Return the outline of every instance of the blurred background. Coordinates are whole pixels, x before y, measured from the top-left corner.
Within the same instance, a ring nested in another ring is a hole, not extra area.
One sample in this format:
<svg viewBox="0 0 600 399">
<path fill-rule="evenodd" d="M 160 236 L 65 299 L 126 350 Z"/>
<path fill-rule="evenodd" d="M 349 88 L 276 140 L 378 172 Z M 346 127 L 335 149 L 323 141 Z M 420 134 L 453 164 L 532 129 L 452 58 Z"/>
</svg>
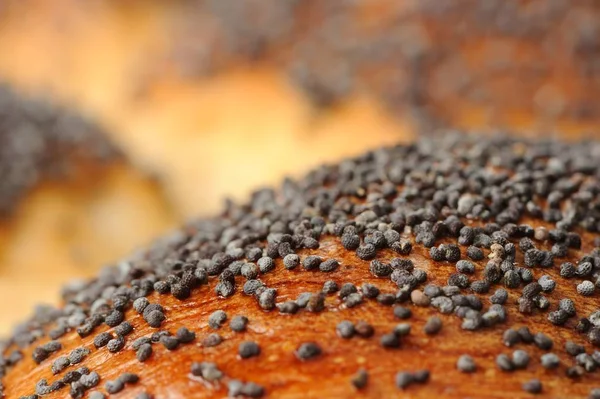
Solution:
<svg viewBox="0 0 600 399">
<path fill-rule="evenodd" d="M 277 183 L 285 176 L 300 176 L 311 167 L 380 146 L 403 142 L 444 129 L 465 129 L 483 134 L 499 132 L 536 137 L 559 137 L 570 140 L 596 136 L 600 102 L 600 4 L 591 0 L 458 0 L 450 2 L 431 0 L 89 0 L 4 0 L 0 5 L 0 158 L 0 302 L 5 304 L 0 315 L 0 332 L 5 332 L 38 302 L 57 303 L 60 284 L 69 279 L 86 277 L 189 218 L 215 214 L 226 196 L 242 201 L 252 189 Z"/>
</svg>

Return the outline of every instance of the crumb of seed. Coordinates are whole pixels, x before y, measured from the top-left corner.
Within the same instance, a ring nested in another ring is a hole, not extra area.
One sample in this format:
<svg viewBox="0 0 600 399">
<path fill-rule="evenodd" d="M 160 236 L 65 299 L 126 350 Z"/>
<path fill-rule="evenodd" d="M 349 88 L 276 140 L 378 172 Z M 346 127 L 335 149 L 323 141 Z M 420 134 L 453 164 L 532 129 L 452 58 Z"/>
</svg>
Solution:
<svg viewBox="0 0 600 399">
<path fill-rule="evenodd" d="M 363 298 L 361 294 L 357 293 L 351 293 L 344 298 L 344 303 L 348 308 L 352 308 L 357 306 L 363 302 Z"/>
<path fill-rule="evenodd" d="M 357 335 L 363 338 L 369 338 L 374 335 L 374 330 L 373 326 L 366 322 L 361 320 L 356 323 L 354 328 Z"/>
<path fill-rule="evenodd" d="M 322 292 L 326 294 L 332 294 L 338 291 L 339 289 L 338 285 L 335 281 L 331 280 L 327 280 L 323 285 Z"/>
<path fill-rule="evenodd" d="M 376 259 L 375 259 L 370 262 L 370 267 L 369 269 L 371 273 L 372 274 L 376 277 L 385 277 L 389 276 L 392 272 L 393 270 L 390 264 L 388 264 Z"/>
<path fill-rule="evenodd" d="M 588 276 L 592 272 L 594 267 L 592 263 L 590 262 L 581 262 L 576 268 L 576 275 L 581 276 L 579 277 L 584 277 Z"/>
<path fill-rule="evenodd" d="M 259 398 L 265 395 L 265 390 L 262 386 L 257 384 L 253 382 L 248 382 L 242 385 L 240 393 L 245 396 L 252 398 Z"/>
<path fill-rule="evenodd" d="M 394 307 L 393 312 L 395 317 L 401 319 L 407 319 L 411 317 L 412 316 L 412 312 L 409 308 L 401 306 L 398 306 Z"/>
<path fill-rule="evenodd" d="M 125 385 L 121 380 L 117 379 L 118 380 L 111 381 L 107 381 L 105 384 L 105 390 L 110 394 L 114 394 L 118 393 L 124 389 Z"/>
<path fill-rule="evenodd" d="M 83 385 L 86 389 L 90 389 L 97 386 L 99 384 L 100 380 L 100 375 L 96 372 L 94 371 L 90 373 L 82 375 L 80 379 L 79 378 L 79 383 Z"/>
<path fill-rule="evenodd" d="M 176 337 L 170 336 L 162 336 L 160 339 L 160 343 L 168 350 L 172 351 L 178 348 L 180 342 L 179 341 Z"/>
<path fill-rule="evenodd" d="M 467 249 L 467 256 L 471 259 L 475 261 L 479 261 L 484 259 L 484 255 L 483 251 L 479 248 L 474 246 L 469 246 Z"/>
<path fill-rule="evenodd" d="M 176 337 L 180 343 L 187 343 L 191 342 L 196 339 L 196 334 L 185 327 L 180 327 L 177 331 L 176 333 Z"/>
<path fill-rule="evenodd" d="M 94 345 L 96 348 L 100 348 L 106 346 L 108 343 L 113 337 L 113 335 L 109 332 L 102 332 L 95 336 L 94 340 L 93 341 Z"/>
<path fill-rule="evenodd" d="M 137 350 L 141 345 L 152 342 L 151 338 L 147 337 L 140 337 L 134 341 L 132 345 L 132 349 Z"/>
<path fill-rule="evenodd" d="M 116 338 L 112 339 L 108 342 L 106 346 L 109 351 L 109 352 L 114 353 L 119 352 L 124 347 L 125 343 L 124 337 L 118 336 Z"/>
<path fill-rule="evenodd" d="M 568 298 L 564 298 L 559 301 L 559 309 L 563 311 L 570 317 L 572 317 L 576 315 L 576 310 L 574 302 L 570 299 Z"/>
<path fill-rule="evenodd" d="M 136 384 L 139 380 L 139 376 L 133 373 L 129 373 L 125 372 L 127 373 L 122 373 L 117 379 L 125 384 Z"/>
<path fill-rule="evenodd" d="M 414 380 L 412 373 L 404 371 L 405 372 L 400 372 L 396 374 L 395 381 L 397 387 L 401 389 L 408 387 L 412 382 L 413 384 Z"/>
<path fill-rule="evenodd" d="M 216 310 L 209 316 L 208 323 L 211 328 L 215 329 L 219 329 L 226 322 L 227 318 L 227 314 L 222 310 Z"/>
<path fill-rule="evenodd" d="M 534 342 L 534 336 L 531 332 L 527 326 L 521 326 L 517 331 L 522 342 L 529 344 Z"/>
<path fill-rule="evenodd" d="M 273 270 L 275 267 L 275 263 L 273 259 L 271 257 L 265 256 L 266 257 L 261 257 L 257 262 L 260 272 L 264 274 L 269 272 Z"/>
<path fill-rule="evenodd" d="M 360 238 L 358 235 L 352 234 L 343 234 L 341 238 L 341 242 L 344 248 L 348 250 L 356 250 L 360 245 Z"/>
<path fill-rule="evenodd" d="M 530 359 L 529 355 L 526 351 L 522 350 L 515 350 L 512 355 L 512 362 L 516 369 L 522 369 L 526 368 L 529 363 L 529 359 Z"/>
<path fill-rule="evenodd" d="M 53 363 L 51 369 L 52 373 L 55 375 L 61 372 L 68 367 L 71 363 L 69 359 L 65 356 L 61 356 L 56 359 Z"/>
<path fill-rule="evenodd" d="M 471 356 L 467 355 L 461 355 L 457 361 L 456 365 L 458 370 L 464 373 L 472 373 L 476 371 L 476 365 L 474 360 Z"/>
<path fill-rule="evenodd" d="M 496 358 L 496 364 L 500 370 L 505 371 L 510 371 L 514 370 L 514 366 L 509 356 L 505 354 L 499 354 Z"/>
<path fill-rule="evenodd" d="M 316 313 L 323 311 L 325 308 L 325 300 L 326 296 L 323 292 L 319 292 L 311 295 L 306 306 L 306 310 L 311 312 Z M 345 299 L 348 300 L 348 297 Z"/>
<path fill-rule="evenodd" d="M 136 356 L 137 360 L 141 362 L 145 362 L 152 354 L 152 348 L 151 344 L 147 343 L 143 344 L 138 348 L 136 352 Z"/>
<path fill-rule="evenodd" d="M 313 342 L 307 342 L 300 345 L 295 352 L 295 354 L 298 359 L 303 361 L 312 359 L 321 355 L 322 351 L 319 345 Z"/>
<path fill-rule="evenodd" d="M 565 349 L 568 354 L 574 357 L 582 353 L 585 353 L 585 347 L 572 341 L 567 341 L 565 344 Z"/>
<path fill-rule="evenodd" d="M 373 259 L 376 255 L 376 249 L 374 245 L 372 244 L 365 244 L 361 246 L 360 246 L 356 249 L 356 253 L 358 257 L 362 260 L 369 260 Z"/>
<path fill-rule="evenodd" d="M 219 334 L 215 333 L 212 333 L 208 335 L 202 340 L 202 346 L 207 347 L 213 347 L 218 345 L 222 342 L 222 338 Z"/>
<path fill-rule="evenodd" d="M 584 375 L 586 370 L 582 367 L 578 365 L 574 366 L 572 366 L 567 368 L 566 372 L 566 376 L 571 379 L 577 379 Z"/>
<path fill-rule="evenodd" d="M 354 285 L 350 283 L 345 283 L 341 286 L 338 296 L 342 299 L 353 293 L 357 293 L 358 291 L 357 287 Z"/>
<path fill-rule="evenodd" d="M 145 311 L 143 316 L 146 321 L 151 327 L 155 328 L 159 328 L 162 323 L 166 318 L 163 312 L 159 310 L 153 310 L 147 313 Z"/>
<path fill-rule="evenodd" d="M 540 381 L 537 379 L 533 379 L 523 383 L 522 388 L 525 392 L 536 394 L 541 393 L 542 389 L 542 385 Z"/>
<path fill-rule="evenodd" d="M 332 272 L 336 270 L 339 266 L 340 264 L 338 260 L 334 259 L 328 259 L 320 264 L 319 266 L 319 270 L 323 272 Z"/>
<path fill-rule="evenodd" d="M 445 248 L 445 259 L 450 262 L 456 262 L 460 259 L 461 255 L 460 248 L 455 244 L 447 244 Z"/>
<path fill-rule="evenodd" d="M 258 303 L 261 308 L 265 310 L 271 310 L 275 308 L 276 304 L 276 297 L 277 293 L 276 289 L 267 288 L 259 295 L 258 299 Z"/>
<path fill-rule="evenodd" d="M 589 296 L 593 295 L 595 290 L 595 284 L 588 280 L 585 280 L 578 284 L 576 288 L 578 293 L 583 296 Z"/>
<path fill-rule="evenodd" d="M 230 327 L 233 331 L 238 332 L 244 332 L 246 329 L 247 325 L 249 321 L 247 317 L 242 315 L 236 315 L 231 319 L 230 323 Z"/>
<path fill-rule="evenodd" d="M 245 341 L 241 343 L 240 344 L 238 348 L 238 353 L 240 357 L 240 358 L 245 359 L 258 356 L 261 352 L 260 347 L 256 342 L 250 341 Z"/>
<path fill-rule="evenodd" d="M 430 335 L 434 335 L 438 333 L 442 328 L 442 322 L 440 318 L 436 316 L 429 317 L 423 329 L 426 334 Z"/>
<path fill-rule="evenodd" d="M 105 317 L 105 323 L 110 327 L 115 327 L 119 324 L 124 320 L 124 313 L 118 310 L 113 310 L 110 314 Z"/>
<path fill-rule="evenodd" d="M 283 259 L 283 263 L 285 268 L 289 270 L 295 269 L 300 263 L 300 257 L 296 254 L 287 254 Z"/>
<path fill-rule="evenodd" d="M 377 296 L 380 292 L 376 285 L 369 283 L 364 283 L 360 288 L 360 289 L 362 293 L 365 298 L 377 298 Z"/>
<path fill-rule="evenodd" d="M 384 334 L 380 339 L 380 343 L 383 347 L 388 348 L 396 348 L 400 347 L 400 341 L 399 336 L 393 333 L 387 333 L 389 334 Z"/>
<path fill-rule="evenodd" d="M 568 319 L 569 317 L 567 313 L 564 310 L 560 309 L 556 311 L 554 311 L 549 313 L 547 318 L 552 324 L 557 325 L 564 325 Z"/>
<path fill-rule="evenodd" d="M 150 303 L 148 299 L 144 297 L 141 297 L 136 299 L 133 303 L 133 307 L 135 311 L 139 314 L 143 314 L 144 310 Z"/>
<path fill-rule="evenodd" d="M 512 329 L 508 329 L 504 331 L 502 340 L 503 340 L 504 345 L 508 347 L 511 347 L 515 345 L 521 341 L 521 338 L 519 334 L 516 330 Z"/>
<path fill-rule="evenodd" d="M 172 334 L 168 331 L 164 330 L 153 332 L 150 338 L 152 343 L 158 343 L 163 336 L 169 336 Z"/>
<path fill-rule="evenodd" d="M 125 336 L 133 332 L 133 327 L 130 322 L 126 321 L 124 321 L 117 326 L 116 326 L 114 330 L 116 334 L 121 336 Z"/>
<path fill-rule="evenodd" d="M 85 357 L 91 353 L 92 352 L 88 349 L 84 347 L 80 347 L 71 351 L 69 355 L 68 354 L 68 358 L 71 364 L 77 364 L 82 362 Z"/>
<path fill-rule="evenodd" d="M 560 364 L 560 360 L 558 356 L 556 354 L 552 353 L 546 353 L 540 357 L 541 365 L 546 369 L 553 369 L 557 368 Z"/>
<path fill-rule="evenodd" d="M 341 337 L 341 338 L 348 339 L 353 337 L 355 333 L 355 328 L 353 323 L 347 320 L 344 320 L 339 323 L 338 323 L 336 327 L 336 331 L 337 335 Z"/>
<path fill-rule="evenodd" d="M 285 302 L 278 304 L 277 305 L 278 308 L 280 313 L 285 314 L 296 314 L 300 307 L 295 301 L 285 301 Z"/>
<path fill-rule="evenodd" d="M 550 338 L 546 335 L 540 332 L 538 332 L 534 337 L 534 342 L 537 347 L 543 350 L 548 350 L 552 349 L 553 345 L 553 342 L 551 338 Z"/>
<path fill-rule="evenodd" d="M 424 295 L 422 291 L 420 290 L 413 290 L 410 295 L 411 299 L 412 302 L 417 306 L 425 307 L 429 306 L 431 301 L 430 300 L 428 296 Z"/>
<path fill-rule="evenodd" d="M 208 381 L 214 381 L 219 380 L 223 377 L 223 373 L 220 371 L 215 363 L 207 362 L 203 362 L 199 363 L 197 362 L 193 362 L 191 368 L 191 373 L 195 376 L 201 377 Z"/>
<path fill-rule="evenodd" d="M 314 255 L 309 255 L 303 260 L 302 264 L 305 270 L 313 270 L 317 269 L 322 262 L 322 261 L 321 257 Z"/>
<path fill-rule="evenodd" d="M 443 251 L 437 247 L 431 247 L 429 251 L 429 254 L 431 258 L 434 262 L 441 262 L 445 259 L 445 255 L 444 251 Z"/>
<path fill-rule="evenodd" d="M 490 302 L 493 304 L 498 304 L 502 305 L 506 303 L 506 301 L 508 298 L 508 293 L 505 289 L 501 288 L 498 288 L 490 298 Z"/>
<path fill-rule="evenodd" d="M 427 383 L 430 377 L 430 372 L 431 371 L 423 369 L 425 370 L 418 370 L 413 373 L 413 379 L 415 383 L 419 383 L 422 384 Z"/>
<path fill-rule="evenodd" d="M 352 385 L 357 389 L 362 389 L 367 385 L 368 381 L 368 373 L 365 369 L 361 369 L 356 372 L 356 374 L 352 377 L 351 381 Z"/>
<path fill-rule="evenodd" d="M 152 399 L 152 396 L 149 394 L 145 392 L 142 392 L 138 394 L 135 399 Z"/>
<path fill-rule="evenodd" d="M 93 391 L 95 392 L 91 392 L 89 396 L 89 399 L 105 399 L 106 397 L 104 394 L 98 391 Z"/>
<path fill-rule="evenodd" d="M 577 272 L 576 268 L 574 264 L 569 262 L 566 262 L 561 264 L 560 269 L 560 276 L 564 278 L 571 278 L 575 276 Z"/>
<path fill-rule="evenodd" d="M 395 326 L 393 331 L 395 335 L 400 336 L 405 336 L 409 334 L 411 330 L 411 325 L 408 323 L 400 323 Z"/>
<path fill-rule="evenodd" d="M 68 384 L 79 380 L 80 379 L 82 374 L 78 371 L 77 370 L 74 370 L 66 372 L 62 379 L 63 383 Z"/>
</svg>

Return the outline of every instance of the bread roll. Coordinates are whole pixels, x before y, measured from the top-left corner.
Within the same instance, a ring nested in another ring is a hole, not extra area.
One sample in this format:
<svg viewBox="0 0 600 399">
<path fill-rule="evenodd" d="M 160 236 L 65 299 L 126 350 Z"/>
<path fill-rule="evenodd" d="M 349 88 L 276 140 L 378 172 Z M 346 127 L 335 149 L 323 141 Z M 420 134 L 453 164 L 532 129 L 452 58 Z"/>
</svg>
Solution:
<svg viewBox="0 0 600 399">
<path fill-rule="evenodd" d="M 62 397 L 175 398 L 267 397 L 272 398 L 529 398 L 597 398 L 600 331 L 598 288 L 600 269 L 597 159 L 600 155 L 600 143 L 531 142 L 500 137 L 489 139 L 448 134 L 410 144 L 385 148 L 314 170 L 301 180 L 286 180 L 280 188 L 256 191 L 245 204 L 228 203 L 218 217 L 194 221 L 113 266 L 104 268 L 94 280 L 65 286 L 62 293 L 63 305 L 59 308 L 42 307 L 3 344 L 3 393 L 8 398 Z"/>
</svg>

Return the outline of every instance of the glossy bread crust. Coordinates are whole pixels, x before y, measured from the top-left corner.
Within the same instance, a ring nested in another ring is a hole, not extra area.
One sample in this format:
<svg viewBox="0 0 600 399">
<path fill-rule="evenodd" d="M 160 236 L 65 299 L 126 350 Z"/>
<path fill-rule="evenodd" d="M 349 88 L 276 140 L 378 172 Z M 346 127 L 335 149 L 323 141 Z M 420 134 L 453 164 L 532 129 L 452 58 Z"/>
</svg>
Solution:
<svg viewBox="0 0 600 399">
<path fill-rule="evenodd" d="M 295 316 L 263 311 L 253 298 L 241 295 L 226 299 L 211 296 L 214 283 L 197 291 L 184 301 L 156 294 L 149 297 L 151 303 L 160 303 L 166 310 L 168 321 L 161 327 L 174 333 L 181 325 L 197 332 L 196 342 L 171 352 L 157 343 L 150 359 L 144 363 L 138 362 L 130 346 L 134 340 L 154 332 L 134 310 L 128 310 L 128 318 L 136 330 L 128 337 L 125 351 L 117 354 L 110 354 L 106 348 L 95 350 L 92 336 L 81 339 L 74 331 L 64 338 L 62 354 L 82 345 L 93 351 L 83 364 L 102 375 L 102 383 L 115 379 L 124 371 L 138 373 L 141 378 L 139 384 L 111 397 L 132 399 L 142 391 L 152 392 L 155 398 L 223 398 L 227 393 L 226 383 L 209 383 L 190 374 L 192 362 L 213 361 L 229 378 L 257 382 L 265 387 L 269 398 L 339 398 L 354 397 L 377 398 L 388 397 L 411 398 L 500 398 L 535 397 L 522 391 L 521 385 L 534 377 L 544 381 L 543 397 L 566 398 L 586 398 L 590 390 L 598 386 L 597 374 L 587 374 L 574 382 L 564 377 L 566 368 L 573 361 L 563 348 L 568 340 L 584 343 L 580 335 L 567 328 L 556 329 L 545 321 L 545 314 L 523 315 L 513 309 L 509 312 L 508 321 L 484 332 L 471 332 L 460 329 L 460 320 L 453 316 L 442 316 L 443 328 L 436 336 L 427 336 L 422 329 L 428 317 L 439 314 L 434 309 L 410 306 L 413 316 L 406 321 L 393 317 L 393 307 L 381 305 L 372 300 L 354 309 L 344 308 L 336 295 L 329 295 L 326 300 L 328 311 L 318 314 L 301 311 Z M 294 299 L 302 292 L 317 292 L 326 280 L 378 283 L 383 292 L 394 292 L 393 283 L 375 278 L 368 273 L 369 262 L 360 260 L 333 240 L 325 240 L 320 249 L 303 252 L 339 259 L 342 267 L 331 274 L 301 271 L 284 271 L 265 276 L 263 281 L 278 291 L 281 300 Z M 8 398 L 31 393 L 33 382 L 43 378 L 55 381 L 49 368 L 55 356 L 39 365 L 34 364 L 28 349 L 23 360 L 3 380 Z M 557 370 L 544 370 L 538 358 L 547 351 L 522 343 L 509 349 L 502 343 L 504 329 L 526 326 L 534 333 L 543 332 L 554 340 L 554 351 L 563 361 Z M 428 271 L 431 283 L 444 284 L 453 266 L 433 264 L 425 250 L 416 248 L 410 256 L 416 266 Z M 511 354 L 516 349 L 526 349 L 532 358 L 527 369 L 508 373 L 499 370 L 495 364 L 497 353 Z M 366 321 L 374 326 L 374 337 L 343 339 L 336 334 L 336 326 L 341 320 Z M 401 322 L 410 322 L 411 332 L 398 349 L 385 349 L 379 345 L 379 338 Z M 414 371 L 424 369 L 431 370 L 430 382 L 399 390 L 393 381 L 398 371 Z M 318 342 L 324 353 L 316 359 L 300 362 L 293 353 L 305 341 Z M 261 347 L 261 355 L 250 359 L 240 359 L 237 353 L 238 344 L 246 340 L 256 341 Z M 477 361 L 477 372 L 470 374 L 461 373 L 456 368 L 457 358 L 467 352 Z M 230 318 L 220 330 L 210 329 L 207 321 L 210 314 L 219 309 L 224 310 Z M 235 333 L 228 325 L 233 315 L 245 315 L 250 320 L 246 333 Z M 360 368 L 369 370 L 369 383 L 359 392 L 350 382 Z M 215 331 L 225 339 L 220 346 L 205 349 L 200 341 Z M 594 310 L 598 299 L 582 299 L 575 304 L 582 314 Z M 562 286 L 548 297 L 553 301 L 574 294 L 574 286 Z M 590 238 L 586 237 L 582 251 L 574 254 L 573 258 L 591 248 Z M 63 398 L 66 392 L 59 391 L 44 397 Z M 398 255 L 388 251 L 377 258 L 388 259 Z M 555 269 L 547 273 L 559 280 Z M 282 261 L 278 259 L 276 268 L 283 269 Z M 112 330 L 103 325 L 97 332 Z M 517 301 L 517 296 L 511 295 L 509 301 Z"/>
<path fill-rule="evenodd" d="M 600 255 L 598 237 L 598 183 L 593 158 L 600 151 L 598 143 L 525 142 L 506 138 L 489 139 L 452 135 L 384 149 L 317 169 L 299 181 L 286 180 L 280 190 L 258 190 L 245 205 L 228 204 L 219 217 L 193 222 L 84 283 L 71 284 L 62 291 L 65 304 L 61 309 L 41 308 L 2 347 L 3 392 L 9 398 L 41 393 L 46 397 L 84 397 L 94 391 L 108 392 L 118 398 L 135 398 L 143 391 L 157 398 L 215 398 L 229 396 L 288 398 L 312 397 L 509 398 L 530 396 L 584 398 L 595 393 L 600 355 L 600 315 L 597 286 L 600 279 Z M 237 315 L 248 318 L 246 332 L 229 324 Z M 100 381 L 71 374 L 82 366 Z M 560 359 L 555 367 L 540 358 L 550 352 Z M 367 380 L 355 378 L 360 369 L 367 373 Z"/>
</svg>

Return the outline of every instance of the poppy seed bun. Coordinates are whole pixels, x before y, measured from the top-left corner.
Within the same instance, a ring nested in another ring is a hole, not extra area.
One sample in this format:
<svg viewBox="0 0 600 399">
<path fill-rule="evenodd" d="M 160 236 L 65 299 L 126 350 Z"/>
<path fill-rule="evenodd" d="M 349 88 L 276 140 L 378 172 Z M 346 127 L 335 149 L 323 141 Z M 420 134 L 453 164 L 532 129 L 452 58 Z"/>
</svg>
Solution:
<svg viewBox="0 0 600 399">
<path fill-rule="evenodd" d="M 63 288 L 61 309 L 42 307 L 3 344 L 3 394 L 13 398 L 42 393 L 48 397 L 100 397 L 96 390 L 118 398 L 214 398 L 226 396 L 288 398 L 404 397 L 417 398 L 508 398 L 532 396 L 582 398 L 596 394 L 600 338 L 597 280 L 600 274 L 600 254 L 597 248 L 599 182 L 596 162 L 600 153 L 599 143 L 528 142 L 514 139 L 445 135 L 423 139 L 411 145 L 386 148 L 314 170 L 301 180 L 286 180 L 279 189 L 256 191 L 245 205 L 227 204 L 220 216 L 192 222 L 114 266 L 103 269 L 95 279 Z"/>
</svg>

